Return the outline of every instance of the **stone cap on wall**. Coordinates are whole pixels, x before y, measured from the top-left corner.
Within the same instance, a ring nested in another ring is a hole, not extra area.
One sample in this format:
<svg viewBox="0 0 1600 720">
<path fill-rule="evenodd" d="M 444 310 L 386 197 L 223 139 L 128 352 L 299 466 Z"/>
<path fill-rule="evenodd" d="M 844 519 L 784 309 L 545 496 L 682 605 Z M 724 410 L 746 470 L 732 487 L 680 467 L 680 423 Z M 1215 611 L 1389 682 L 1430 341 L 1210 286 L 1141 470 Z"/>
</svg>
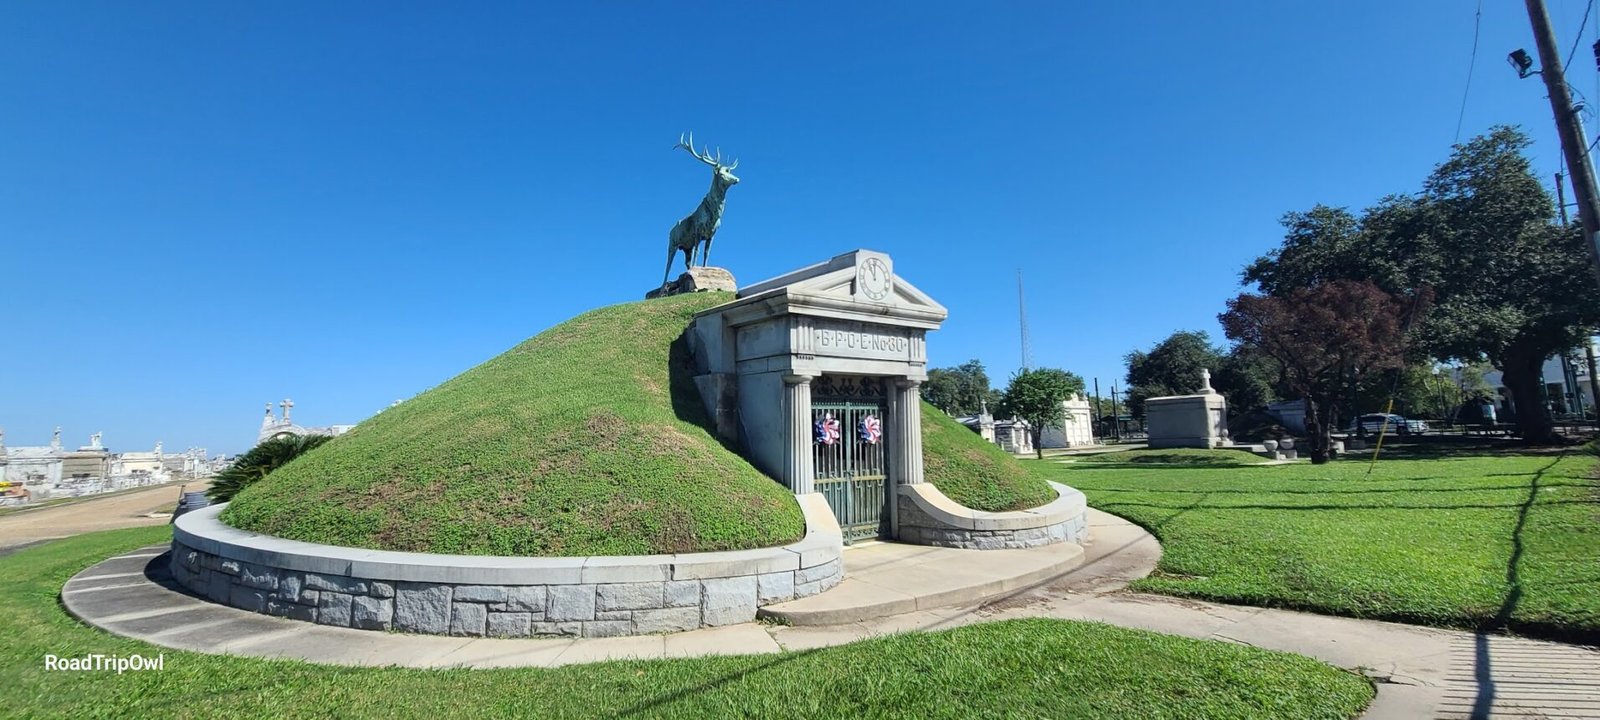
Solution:
<svg viewBox="0 0 1600 720">
<path fill-rule="evenodd" d="M 823 495 L 815 493 L 797 496 L 808 529 L 801 540 L 786 546 L 730 551 L 632 556 L 534 557 L 482 556 L 400 552 L 308 543 L 238 529 L 222 523 L 218 517 L 227 503 L 188 512 L 174 521 L 174 540 L 191 548 L 229 560 L 282 569 L 373 580 L 495 585 L 554 585 L 641 582 L 745 576 L 815 567 L 838 558 L 842 551 L 842 533 Z"/>
<path fill-rule="evenodd" d="M 1214 391 L 1210 393 L 1200 393 L 1187 395 L 1150 397 L 1145 400 L 1146 406 L 1153 405 L 1160 405 L 1193 403 L 1197 401 L 1206 401 L 1213 404 L 1223 404 L 1224 396 Z"/>
<path fill-rule="evenodd" d="M 980 531 L 1023 530 L 1061 524 L 1086 512 L 1086 499 L 1082 492 L 1056 482 L 1046 481 L 1057 493 L 1057 497 L 1051 502 L 1039 507 L 1025 510 L 1005 512 L 986 512 L 966 507 L 949 498 L 931 484 L 925 483 L 899 486 L 899 494 L 913 502 L 917 508 L 935 520 L 953 528 Z"/>
</svg>

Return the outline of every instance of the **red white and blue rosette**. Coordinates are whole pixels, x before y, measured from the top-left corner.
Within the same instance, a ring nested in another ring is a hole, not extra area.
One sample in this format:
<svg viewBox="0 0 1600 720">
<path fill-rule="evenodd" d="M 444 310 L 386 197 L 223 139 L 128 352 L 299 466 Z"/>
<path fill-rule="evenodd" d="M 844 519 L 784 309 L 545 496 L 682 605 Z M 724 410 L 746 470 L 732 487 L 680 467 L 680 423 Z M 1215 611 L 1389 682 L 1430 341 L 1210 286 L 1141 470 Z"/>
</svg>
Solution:
<svg viewBox="0 0 1600 720">
<path fill-rule="evenodd" d="M 861 418 L 857 429 L 858 435 L 862 441 L 868 444 L 878 444 L 882 439 L 882 430 L 881 421 L 876 415 L 866 415 Z"/>
<path fill-rule="evenodd" d="M 814 425 L 814 442 L 823 445 L 832 445 L 839 442 L 841 435 L 840 422 L 829 413 L 816 421 Z"/>
</svg>

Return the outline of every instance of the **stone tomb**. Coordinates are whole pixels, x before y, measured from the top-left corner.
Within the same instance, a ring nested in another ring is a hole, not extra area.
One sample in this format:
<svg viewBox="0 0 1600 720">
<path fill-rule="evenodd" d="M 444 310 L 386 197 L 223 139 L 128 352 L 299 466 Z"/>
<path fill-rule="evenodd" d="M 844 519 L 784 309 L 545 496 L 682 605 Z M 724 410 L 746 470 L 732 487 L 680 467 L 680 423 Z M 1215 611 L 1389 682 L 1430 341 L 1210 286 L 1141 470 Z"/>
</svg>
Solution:
<svg viewBox="0 0 1600 720">
<path fill-rule="evenodd" d="M 739 290 L 736 301 L 699 313 L 689 331 L 699 389 L 723 439 L 739 443 L 753 463 L 801 496 L 817 489 L 817 459 L 829 465 L 823 473 L 876 478 L 880 492 L 872 498 L 872 488 L 822 488 L 843 523 L 876 513 L 895 486 L 922 483 L 920 384 L 927 378 L 925 332 L 938 328 L 948 314 L 944 307 L 894 273 L 892 258 L 880 252 L 858 250 Z M 856 507 L 853 515 L 838 507 L 847 494 L 860 504 L 881 503 L 879 507 Z M 892 516 L 883 532 L 893 534 Z"/>
<path fill-rule="evenodd" d="M 927 376 L 926 332 L 937 329 L 948 314 L 944 307 L 894 273 L 892 258 L 880 252 L 858 250 L 739 290 L 736 301 L 699 313 L 687 334 L 697 373 L 695 381 L 722 438 L 740 446 L 748 459 L 802 497 L 815 492 L 827 501 L 846 542 L 879 537 L 924 544 L 983 549 L 1014 548 L 1083 540 L 1087 531 L 1082 493 L 1060 486 L 1056 501 L 1028 511 L 992 513 L 961 507 L 924 481 L 920 386 Z"/>
<path fill-rule="evenodd" d="M 1202 390 L 1198 394 L 1149 398 L 1145 402 L 1145 408 L 1149 448 L 1219 448 L 1228 442 L 1225 398 L 1210 386 L 1210 371 L 1202 370 Z"/>
</svg>

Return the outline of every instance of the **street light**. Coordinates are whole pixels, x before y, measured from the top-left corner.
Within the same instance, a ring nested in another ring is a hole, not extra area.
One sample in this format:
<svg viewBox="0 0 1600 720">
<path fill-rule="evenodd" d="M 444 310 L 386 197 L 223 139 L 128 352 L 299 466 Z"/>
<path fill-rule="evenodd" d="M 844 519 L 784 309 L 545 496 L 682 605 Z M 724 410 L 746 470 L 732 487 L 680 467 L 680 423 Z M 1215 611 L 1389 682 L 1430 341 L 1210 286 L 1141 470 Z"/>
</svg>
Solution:
<svg viewBox="0 0 1600 720">
<path fill-rule="evenodd" d="M 1531 75 L 1539 72 L 1532 70 L 1533 61 L 1527 52 L 1520 48 L 1508 54 L 1508 61 L 1511 65 L 1518 73 L 1519 78 L 1524 79 Z"/>
</svg>

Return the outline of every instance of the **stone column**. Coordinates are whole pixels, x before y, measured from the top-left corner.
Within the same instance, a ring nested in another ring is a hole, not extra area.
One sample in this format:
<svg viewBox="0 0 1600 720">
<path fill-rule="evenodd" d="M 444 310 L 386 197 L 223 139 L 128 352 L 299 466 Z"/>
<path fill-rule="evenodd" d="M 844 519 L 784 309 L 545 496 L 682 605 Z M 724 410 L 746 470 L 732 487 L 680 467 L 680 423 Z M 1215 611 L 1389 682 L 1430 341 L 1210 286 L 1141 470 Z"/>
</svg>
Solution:
<svg viewBox="0 0 1600 720">
<path fill-rule="evenodd" d="M 890 430 L 892 480 L 895 485 L 910 485 L 923 483 L 922 445 L 920 409 L 920 380 L 899 379 L 894 381 L 890 399 L 892 426 Z"/>
<path fill-rule="evenodd" d="M 797 496 L 814 492 L 814 464 L 812 443 L 811 398 L 811 375 L 787 375 L 783 377 L 784 387 L 782 406 L 784 421 L 787 428 L 782 479 Z"/>
</svg>

